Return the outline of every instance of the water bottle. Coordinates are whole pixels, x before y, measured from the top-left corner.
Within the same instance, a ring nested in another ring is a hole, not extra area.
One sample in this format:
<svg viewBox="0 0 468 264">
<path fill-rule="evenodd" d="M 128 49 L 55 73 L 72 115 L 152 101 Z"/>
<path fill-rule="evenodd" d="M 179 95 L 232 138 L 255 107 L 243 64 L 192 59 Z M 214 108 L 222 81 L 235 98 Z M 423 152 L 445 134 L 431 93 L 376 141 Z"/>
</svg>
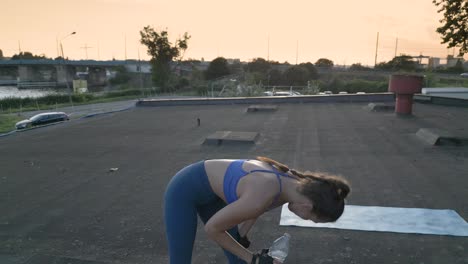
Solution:
<svg viewBox="0 0 468 264">
<path fill-rule="evenodd" d="M 269 249 L 268 255 L 277 260 L 283 263 L 289 251 L 289 246 L 290 234 L 286 233 L 284 235 L 275 240 Z"/>
</svg>

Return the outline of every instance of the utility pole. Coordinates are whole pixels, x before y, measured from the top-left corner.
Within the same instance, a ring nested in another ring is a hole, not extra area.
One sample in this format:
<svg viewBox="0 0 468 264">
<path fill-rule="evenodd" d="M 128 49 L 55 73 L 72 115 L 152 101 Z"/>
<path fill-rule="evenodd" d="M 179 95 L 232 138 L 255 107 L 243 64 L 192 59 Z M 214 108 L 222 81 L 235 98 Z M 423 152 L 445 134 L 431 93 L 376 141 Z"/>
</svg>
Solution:
<svg viewBox="0 0 468 264">
<path fill-rule="evenodd" d="M 376 66 L 377 62 L 378 47 L 379 37 L 379 32 L 377 32 L 376 48 L 375 55 L 374 67 Z"/>
<path fill-rule="evenodd" d="M 88 46 L 87 45 L 86 43 L 84 47 L 82 47 L 80 48 L 85 50 L 86 57 L 86 60 L 88 60 L 88 49 L 93 48 Z"/>
<path fill-rule="evenodd" d="M 269 63 L 269 59 L 270 45 L 270 37 L 268 34 L 268 40 L 267 55 L 267 60 Z"/>
<path fill-rule="evenodd" d="M 61 56 L 60 55 L 59 46 L 58 35 L 56 38 L 56 45 L 57 57 Z"/>
<path fill-rule="evenodd" d="M 298 62 L 298 41 L 297 39 L 296 48 L 296 66 Z"/>
<path fill-rule="evenodd" d="M 394 57 L 397 57 L 397 53 L 398 43 L 398 38 L 396 38 L 395 50 L 395 54 Z"/>
<path fill-rule="evenodd" d="M 140 55 L 139 46 L 138 48 L 138 67 L 139 77 L 140 91 L 141 89 L 143 94 L 142 85 L 143 87 L 142 74 L 141 62 Z"/>
<path fill-rule="evenodd" d="M 125 62 L 127 59 L 127 47 L 126 38 L 126 34 L 125 36 Z"/>
<path fill-rule="evenodd" d="M 98 40 L 97 47 L 98 47 L 97 50 L 98 56 L 98 60 L 100 60 L 100 44 Z"/>
</svg>

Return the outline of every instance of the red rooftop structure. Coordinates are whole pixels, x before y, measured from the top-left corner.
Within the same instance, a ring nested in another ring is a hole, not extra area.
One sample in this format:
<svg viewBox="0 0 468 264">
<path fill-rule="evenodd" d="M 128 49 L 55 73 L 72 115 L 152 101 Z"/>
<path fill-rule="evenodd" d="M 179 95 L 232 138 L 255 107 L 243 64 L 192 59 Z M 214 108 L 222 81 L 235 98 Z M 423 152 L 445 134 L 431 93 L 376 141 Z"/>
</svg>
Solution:
<svg viewBox="0 0 468 264">
<path fill-rule="evenodd" d="M 405 115 L 411 115 L 412 111 L 413 95 L 416 93 L 421 93 L 423 82 L 423 76 L 395 74 L 391 75 L 388 88 L 389 92 L 394 92 L 396 95 L 395 113 Z"/>
</svg>

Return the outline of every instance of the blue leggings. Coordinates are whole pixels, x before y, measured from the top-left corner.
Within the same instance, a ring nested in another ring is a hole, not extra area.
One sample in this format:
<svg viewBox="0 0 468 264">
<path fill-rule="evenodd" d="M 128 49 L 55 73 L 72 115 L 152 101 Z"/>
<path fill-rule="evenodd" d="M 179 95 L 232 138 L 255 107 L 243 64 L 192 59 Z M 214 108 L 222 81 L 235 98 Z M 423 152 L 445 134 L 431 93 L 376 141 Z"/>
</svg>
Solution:
<svg viewBox="0 0 468 264">
<path fill-rule="evenodd" d="M 166 230 L 166 235 L 169 248 L 170 264 L 187 264 L 191 263 L 192 254 L 197 228 L 197 212 L 204 224 L 218 211 L 227 204 L 215 194 L 211 188 L 204 166 L 204 161 L 200 161 L 184 168 L 173 177 L 167 186 L 165 196 L 164 214 Z M 228 259 L 230 264 L 245 264 L 245 262 L 233 254 L 226 250 L 223 251 Z M 233 238 L 239 240 L 238 230 L 236 226 L 228 231 Z"/>
</svg>

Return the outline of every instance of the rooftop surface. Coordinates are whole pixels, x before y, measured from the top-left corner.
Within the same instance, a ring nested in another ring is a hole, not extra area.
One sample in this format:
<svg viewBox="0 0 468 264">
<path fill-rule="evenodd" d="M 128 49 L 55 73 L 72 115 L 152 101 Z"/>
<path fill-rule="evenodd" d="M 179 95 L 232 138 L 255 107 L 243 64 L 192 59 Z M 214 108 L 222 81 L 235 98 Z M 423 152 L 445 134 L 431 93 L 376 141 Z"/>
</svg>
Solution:
<svg viewBox="0 0 468 264">
<path fill-rule="evenodd" d="M 420 128 L 436 128 L 459 134 L 468 134 L 468 108 L 462 108 L 428 104 L 414 104 L 412 117 L 401 118 L 390 112 L 370 112 L 366 103 L 292 103 L 278 105 L 277 112 L 247 112 L 248 105 L 197 105 L 162 107 L 138 107 L 128 111 L 79 120 L 14 134 L 0 139 L 0 263 L 61 263 L 87 264 L 100 263 L 141 264 L 146 263 L 167 263 L 168 259 L 162 215 L 164 189 L 171 177 L 185 165 L 202 159 L 221 158 L 253 158 L 258 155 L 270 157 L 299 170 L 318 170 L 342 175 L 350 181 L 353 188 L 347 204 L 439 209 L 452 209 L 468 220 L 468 146 L 432 146 L 415 135 Z M 468 263 L 468 237 L 460 237 L 293 227 L 279 227 L 280 207 L 263 215 L 250 232 L 251 250 L 264 248 L 283 233 L 288 232 L 292 237 L 290 253 L 286 263 Z M 207 238 L 200 223 L 192 263 L 227 263 L 221 249 Z M 217 131 L 259 132 L 254 144 L 205 145 L 203 140 Z"/>
</svg>

